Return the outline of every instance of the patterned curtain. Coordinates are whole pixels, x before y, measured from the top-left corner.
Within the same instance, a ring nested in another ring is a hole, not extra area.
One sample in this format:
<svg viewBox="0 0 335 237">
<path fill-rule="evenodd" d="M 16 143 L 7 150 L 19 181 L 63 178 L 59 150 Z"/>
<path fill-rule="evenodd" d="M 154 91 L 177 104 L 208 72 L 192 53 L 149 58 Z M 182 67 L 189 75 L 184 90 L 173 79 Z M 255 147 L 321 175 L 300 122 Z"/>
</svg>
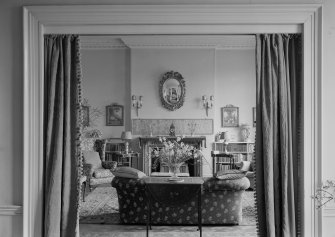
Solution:
<svg viewBox="0 0 335 237">
<path fill-rule="evenodd" d="M 257 94 L 256 103 L 257 116 L 256 135 L 256 154 L 255 158 L 256 178 L 256 194 L 258 217 L 258 228 L 260 236 L 273 237 L 293 237 L 299 235 L 299 184 L 299 164 L 302 145 L 300 134 L 302 130 L 302 112 L 301 108 L 302 94 L 302 68 L 301 39 L 300 35 L 274 34 L 264 34 L 256 36 L 256 75 L 257 85 L 256 90 Z"/>
<path fill-rule="evenodd" d="M 44 82 L 45 87 L 44 94 L 45 107 L 44 108 L 44 178 L 45 182 L 44 191 L 44 237 L 72 237 L 79 236 L 78 213 L 78 209 L 80 193 L 80 186 L 79 181 L 82 164 L 80 150 L 81 118 L 81 92 L 80 88 L 81 84 L 79 45 L 79 40 L 78 36 L 72 35 L 46 35 L 44 41 L 44 47 L 45 51 L 44 60 L 45 75 Z"/>
</svg>

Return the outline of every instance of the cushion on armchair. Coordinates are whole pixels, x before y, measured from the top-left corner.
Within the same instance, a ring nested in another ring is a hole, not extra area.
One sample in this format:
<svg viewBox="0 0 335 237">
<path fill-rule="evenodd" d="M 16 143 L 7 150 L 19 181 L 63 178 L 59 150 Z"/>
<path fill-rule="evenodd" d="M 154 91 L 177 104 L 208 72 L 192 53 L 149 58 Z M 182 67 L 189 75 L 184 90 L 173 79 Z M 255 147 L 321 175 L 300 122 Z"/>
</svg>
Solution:
<svg viewBox="0 0 335 237">
<path fill-rule="evenodd" d="M 252 169 L 251 162 L 249 161 L 242 161 L 240 164 L 240 170 L 245 171 L 251 171 Z"/>
<path fill-rule="evenodd" d="M 95 178 L 99 178 L 114 177 L 113 172 L 112 174 L 111 170 L 102 168 L 103 169 L 96 169 L 93 174 L 94 179 Z"/>
<path fill-rule="evenodd" d="M 111 169 L 109 170 L 114 171 L 117 167 L 117 162 L 115 161 L 103 161 L 102 163 L 102 167 L 105 169 Z"/>
<path fill-rule="evenodd" d="M 89 164 L 93 167 L 90 167 L 94 170 L 97 169 L 101 169 L 102 167 L 102 163 L 98 152 L 92 151 L 83 151 L 84 163 Z"/>
</svg>

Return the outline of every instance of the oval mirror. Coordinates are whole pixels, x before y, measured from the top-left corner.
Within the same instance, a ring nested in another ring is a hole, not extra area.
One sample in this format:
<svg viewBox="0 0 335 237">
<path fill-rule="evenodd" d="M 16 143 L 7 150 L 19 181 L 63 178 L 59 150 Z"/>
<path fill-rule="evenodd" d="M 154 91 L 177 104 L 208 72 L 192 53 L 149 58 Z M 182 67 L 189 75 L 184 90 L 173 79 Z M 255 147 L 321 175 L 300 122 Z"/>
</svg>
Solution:
<svg viewBox="0 0 335 237">
<path fill-rule="evenodd" d="M 181 107 L 183 105 L 185 96 L 185 82 L 181 74 L 177 72 L 176 72 L 171 71 L 164 74 L 160 82 L 159 91 L 159 92 L 161 99 L 162 105 L 167 109 L 172 111 L 177 109 Z"/>
</svg>

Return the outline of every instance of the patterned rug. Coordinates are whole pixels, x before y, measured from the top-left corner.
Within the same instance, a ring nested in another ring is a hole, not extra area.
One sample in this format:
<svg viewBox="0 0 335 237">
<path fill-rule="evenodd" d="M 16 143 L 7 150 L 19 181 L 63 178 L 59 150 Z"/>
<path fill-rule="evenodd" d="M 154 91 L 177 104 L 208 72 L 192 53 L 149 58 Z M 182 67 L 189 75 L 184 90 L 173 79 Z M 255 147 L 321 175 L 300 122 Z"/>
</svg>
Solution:
<svg viewBox="0 0 335 237">
<path fill-rule="evenodd" d="M 109 187 L 97 187 L 90 193 L 85 197 L 85 203 L 81 199 L 80 206 L 80 223 L 84 224 L 119 224 L 120 222 L 119 218 L 118 201 L 116 189 L 112 187 L 108 186 Z"/>
<path fill-rule="evenodd" d="M 118 207 L 118 202 L 116 189 L 112 187 L 108 186 L 109 187 L 99 187 L 95 188 L 92 192 L 87 195 L 84 202 L 81 201 L 80 210 L 80 224 L 118 224 L 120 223 Z M 256 224 L 255 208 L 254 193 L 253 191 L 245 191 L 242 202 L 243 207 L 242 211 L 243 215 L 242 222 L 239 226 L 255 226 Z"/>
</svg>

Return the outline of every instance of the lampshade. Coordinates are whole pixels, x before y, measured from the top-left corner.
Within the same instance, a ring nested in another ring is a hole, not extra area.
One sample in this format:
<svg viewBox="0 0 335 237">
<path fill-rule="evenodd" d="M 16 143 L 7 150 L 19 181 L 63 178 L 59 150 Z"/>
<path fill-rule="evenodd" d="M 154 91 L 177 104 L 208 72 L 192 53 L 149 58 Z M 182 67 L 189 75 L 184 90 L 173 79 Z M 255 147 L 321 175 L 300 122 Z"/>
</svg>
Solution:
<svg viewBox="0 0 335 237">
<path fill-rule="evenodd" d="M 122 131 L 121 139 L 126 140 L 131 140 L 132 139 L 132 135 L 131 131 L 124 131 L 123 133 Z"/>
</svg>

